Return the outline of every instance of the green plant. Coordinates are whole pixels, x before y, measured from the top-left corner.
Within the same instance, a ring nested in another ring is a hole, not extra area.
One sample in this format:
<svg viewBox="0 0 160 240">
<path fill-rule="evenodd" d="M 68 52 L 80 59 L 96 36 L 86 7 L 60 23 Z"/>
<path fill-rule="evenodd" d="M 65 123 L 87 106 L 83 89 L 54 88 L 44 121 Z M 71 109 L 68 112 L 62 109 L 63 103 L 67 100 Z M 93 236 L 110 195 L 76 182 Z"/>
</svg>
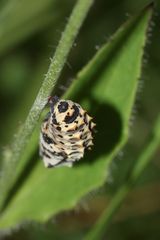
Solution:
<svg viewBox="0 0 160 240">
<path fill-rule="evenodd" d="M 19 131 L 13 141 L 13 145 L 4 151 L 4 158 L 2 164 L 2 169 L 3 177 L 0 184 L 1 194 L 0 204 L 1 208 L 1 212 L 0 227 L 5 228 L 10 227 L 19 223 L 24 220 L 35 220 L 43 222 L 50 218 L 52 215 L 64 210 L 72 208 L 81 198 L 94 189 L 98 188 L 104 184 L 110 170 L 109 167 L 114 158 L 126 143 L 128 139 L 129 121 L 134 103 L 139 79 L 141 75 L 142 63 L 143 55 L 147 37 L 147 32 L 152 13 L 152 3 L 139 14 L 131 18 L 114 34 L 112 38 L 99 49 L 95 55 L 77 75 L 68 89 L 62 97 L 76 101 L 86 108 L 95 118 L 98 132 L 95 137 L 95 145 L 94 150 L 86 155 L 82 161 L 71 169 L 65 168 L 60 168 L 49 170 L 44 168 L 38 156 L 32 158 L 33 154 L 36 150 L 38 145 L 39 127 L 40 122 L 39 118 L 42 111 L 47 102 L 47 98 L 51 93 L 55 94 L 55 88 L 61 83 L 58 79 L 65 63 L 69 52 L 78 33 L 81 25 L 93 1 L 91 0 L 79 0 L 75 6 L 57 47 L 42 85 L 24 124 Z M 133 166 L 130 177 L 120 188 L 120 190 L 114 195 L 110 205 L 96 226 L 86 238 L 89 239 L 99 239 L 103 234 L 106 227 L 111 221 L 112 217 L 140 175 L 158 146 L 160 140 L 159 119 L 155 129 L 153 137 L 149 140 L 149 144 Z M 34 159 L 35 163 L 31 163 Z"/>
</svg>

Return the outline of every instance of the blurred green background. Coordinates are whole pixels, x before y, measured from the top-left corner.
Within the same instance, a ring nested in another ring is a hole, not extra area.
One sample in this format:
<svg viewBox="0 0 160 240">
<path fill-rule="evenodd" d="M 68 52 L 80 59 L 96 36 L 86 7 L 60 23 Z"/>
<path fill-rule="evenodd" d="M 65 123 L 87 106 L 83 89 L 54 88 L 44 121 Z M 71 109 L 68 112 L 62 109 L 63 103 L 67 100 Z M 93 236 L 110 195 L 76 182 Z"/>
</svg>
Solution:
<svg viewBox="0 0 160 240">
<path fill-rule="evenodd" d="M 44 78 L 44 75 L 47 71 L 50 62 L 49 58 L 53 55 L 56 46 L 75 2 L 74 0 L 42 0 L 28 1 L 24 0 L 20 1 L 16 0 L 4 1 L 0 0 L 0 101 L 1 107 L 0 128 L 1 136 L 0 141 L 1 151 L 10 143 L 17 129 L 23 122 Z M 130 137 L 128 144 L 119 154 L 111 166 L 110 176 L 109 180 L 104 187 L 84 198 L 73 210 L 62 213 L 50 220 L 44 225 L 36 223 L 27 223 L 16 229 L 4 233 L 0 233 L 0 239 L 82 239 L 83 234 L 92 227 L 107 205 L 111 195 L 120 185 L 124 180 L 124 173 L 129 170 L 140 152 L 151 130 L 160 108 L 160 69 L 159 65 L 160 59 L 160 1 L 155 2 L 155 11 L 150 28 L 152 33 L 148 38 L 148 43 L 145 50 L 143 65 L 143 73 L 139 83 L 139 87 L 136 101 L 131 118 Z M 160 172 L 159 149 L 134 190 L 130 194 L 114 219 L 110 228 L 106 233 L 105 239 L 118 240 L 131 239 L 140 239 L 151 240 L 160 239 Z M 62 95 L 65 87 L 67 87 L 76 74 L 89 60 L 95 53 L 100 46 L 107 41 L 116 30 L 130 15 L 134 15 L 150 2 L 146 0 L 137 1 L 131 0 L 124 0 L 120 1 L 116 0 L 96 0 L 83 26 L 73 47 L 66 65 L 61 76 L 62 85 L 57 90 L 57 95 Z"/>
</svg>

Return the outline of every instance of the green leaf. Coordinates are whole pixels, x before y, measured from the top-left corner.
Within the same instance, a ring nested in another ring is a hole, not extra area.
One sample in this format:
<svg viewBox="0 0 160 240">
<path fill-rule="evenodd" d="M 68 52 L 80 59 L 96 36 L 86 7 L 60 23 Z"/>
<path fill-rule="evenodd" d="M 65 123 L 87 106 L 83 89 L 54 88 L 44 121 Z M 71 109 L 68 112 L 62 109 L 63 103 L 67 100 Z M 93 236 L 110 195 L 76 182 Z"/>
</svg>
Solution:
<svg viewBox="0 0 160 240">
<path fill-rule="evenodd" d="M 73 207 L 80 198 L 92 190 L 102 185 L 106 179 L 108 167 L 110 162 L 127 140 L 128 136 L 128 123 L 136 92 L 138 82 L 141 72 L 141 65 L 146 36 L 147 29 L 151 14 L 152 8 L 148 7 L 137 16 L 131 19 L 119 29 L 110 41 L 99 50 L 95 56 L 83 70 L 78 74 L 77 78 L 73 83 L 65 97 L 76 100 L 84 107 L 89 110 L 89 113 L 94 116 L 98 132 L 95 137 L 95 145 L 91 153 L 86 154 L 85 158 L 72 168 L 65 167 L 53 169 L 45 169 L 41 161 L 38 161 L 30 171 L 27 178 L 8 204 L 4 210 L 0 223 L 1 227 L 8 227 L 16 224 L 23 220 L 33 220 L 44 221 L 60 211 Z"/>
<path fill-rule="evenodd" d="M 95 225 L 87 235 L 85 239 L 86 240 L 103 239 L 103 236 L 108 228 L 114 215 L 116 214 L 122 204 L 124 200 L 132 189 L 150 161 L 151 161 L 153 156 L 160 145 L 160 113 L 155 124 L 152 132 L 150 137 L 140 155 L 137 160 L 136 160 L 132 170 L 129 177 L 126 182 L 120 186 L 120 187 L 113 197 L 112 196 L 111 203 L 107 207 L 100 218 Z"/>
</svg>

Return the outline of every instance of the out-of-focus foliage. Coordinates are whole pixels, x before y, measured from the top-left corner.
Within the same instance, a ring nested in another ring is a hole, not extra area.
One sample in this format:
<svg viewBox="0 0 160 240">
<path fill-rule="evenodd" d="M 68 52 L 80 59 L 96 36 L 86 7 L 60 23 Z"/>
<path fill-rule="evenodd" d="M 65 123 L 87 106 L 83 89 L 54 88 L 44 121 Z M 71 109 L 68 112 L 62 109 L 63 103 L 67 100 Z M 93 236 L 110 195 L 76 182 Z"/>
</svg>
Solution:
<svg viewBox="0 0 160 240">
<path fill-rule="evenodd" d="M 34 1 L 34 6 L 28 2 L 23 0 L 20 13 L 15 15 L 18 10 L 18 1 L 14 0 L 10 4 L 8 8 L 4 7 L 7 2 L 3 1 L 0 6 L 0 22 L 7 34 L 1 34 L 2 38 L 2 43 L 0 49 L 0 92 L 1 114 L 0 122 L 1 132 L 0 144 L 2 149 L 8 146 L 11 140 L 13 135 L 24 120 L 40 86 L 49 64 L 49 58 L 54 51 L 72 8 L 75 1 L 47 1 L 43 0 L 39 1 Z M 155 7 L 155 15 L 152 20 L 150 27 L 153 32 L 153 36 L 148 38 L 148 45 L 145 51 L 143 66 L 143 73 L 139 85 L 137 99 L 132 116 L 135 120 L 131 119 L 131 137 L 126 147 L 123 151 L 111 165 L 109 178 L 110 182 L 106 184 L 100 193 L 96 193 L 88 199 L 84 199 L 84 204 L 88 204 L 89 212 L 84 211 L 83 202 L 79 206 L 79 212 L 71 212 L 66 215 L 59 215 L 56 224 L 51 221 L 44 226 L 36 223 L 31 224 L 27 224 L 17 230 L 13 230 L 8 237 L 5 235 L 4 239 L 54 239 L 81 239 L 87 229 L 91 229 L 103 210 L 108 204 L 108 200 L 125 180 L 145 143 L 153 126 L 155 120 L 159 111 L 160 99 L 159 91 L 160 87 L 159 77 L 160 73 L 159 65 L 160 37 L 159 27 L 160 17 L 156 14 L 160 8 L 158 1 Z M 61 77 L 61 86 L 58 87 L 57 94 L 61 96 L 64 92 L 62 88 L 70 83 L 70 78 L 74 78 L 78 71 L 87 63 L 100 47 L 131 14 L 136 14 L 150 1 L 116 0 L 103 1 L 96 1 L 89 14 L 85 23 L 80 32 Z M 137 188 L 130 195 L 117 217 L 106 234 L 109 239 L 160 239 L 159 227 L 160 219 L 160 205 L 158 204 L 160 199 L 159 182 L 160 165 L 157 152 L 137 184 Z M 30 28 L 25 28 L 25 24 L 29 22 Z M 12 28 L 17 21 L 19 26 Z M 20 20 L 25 16 L 25 22 Z M 88 102 L 84 101 L 87 107 Z"/>
<path fill-rule="evenodd" d="M 110 41 L 99 50 L 95 56 L 83 70 L 78 74 L 77 78 L 66 93 L 68 97 L 80 103 L 87 108 L 94 117 L 97 124 L 98 132 L 95 137 L 95 146 L 93 151 L 84 157 L 83 162 L 70 169 L 66 168 L 58 168 L 51 171 L 46 171 L 39 160 L 35 165 L 34 168 L 30 169 L 30 175 L 25 173 L 25 183 L 20 183 L 21 177 L 18 177 L 19 186 L 7 202 L 2 213 L 3 215 L 0 222 L 0 226 L 7 227 L 11 225 L 16 224 L 23 220 L 37 220 L 42 221 L 46 220 L 54 214 L 61 210 L 71 207 L 85 194 L 97 187 L 101 186 L 106 179 L 106 173 L 108 173 L 108 166 L 115 155 L 124 144 L 128 138 L 128 123 L 136 92 L 139 78 L 141 73 L 141 65 L 143 53 L 143 49 L 146 39 L 146 34 L 151 16 L 152 8 L 146 8 L 141 14 L 130 20 L 114 35 Z M 23 165 L 24 171 L 27 165 Z M 34 157 L 36 163 L 37 157 Z M 19 204 L 23 201 L 23 205 Z"/>
</svg>

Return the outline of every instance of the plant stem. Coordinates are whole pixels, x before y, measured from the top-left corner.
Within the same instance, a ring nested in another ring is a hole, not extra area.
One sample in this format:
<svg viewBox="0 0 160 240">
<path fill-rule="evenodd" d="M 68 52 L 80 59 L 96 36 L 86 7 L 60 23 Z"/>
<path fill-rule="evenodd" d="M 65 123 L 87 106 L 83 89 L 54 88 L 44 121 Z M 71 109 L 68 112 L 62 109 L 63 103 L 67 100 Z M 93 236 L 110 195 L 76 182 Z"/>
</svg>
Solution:
<svg viewBox="0 0 160 240">
<path fill-rule="evenodd" d="M 2 203 L 12 182 L 13 182 L 17 166 L 26 145 L 36 125 L 42 111 L 47 102 L 48 98 L 57 82 L 59 76 L 61 72 L 66 61 L 66 59 L 72 46 L 82 24 L 94 0 L 78 0 L 72 12 L 65 29 L 62 35 L 54 55 L 52 59 L 47 73 L 37 96 L 33 104 L 25 122 L 21 129 L 17 134 L 13 142 L 14 142 L 12 146 L 9 154 L 7 154 L 7 162 L 4 158 L 4 164 L 2 170 L 3 176 L 2 180 L 0 184 L 1 193 L 1 197 L 0 206 Z"/>
<path fill-rule="evenodd" d="M 154 127 L 151 138 L 144 148 L 143 152 L 141 154 L 137 160 L 135 165 L 132 171 L 130 178 L 124 183 L 113 197 L 110 204 L 104 211 L 102 215 L 90 232 L 89 232 L 85 238 L 85 240 L 92 240 L 103 239 L 103 237 L 106 231 L 111 223 L 111 221 L 115 214 L 119 209 L 124 200 L 135 184 L 141 175 L 154 154 L 156 150 L 160 144 L 160 116 L 159 116 Z"/>
<path fill-rule="evenodd" d="M 16 156 L 14 159 L 18 159 L 20 155 L 21 152 L 33 131 L 39 118 L 40 114 L 47 102 L 48 98 L 57 82 L 57 80 L 62 70 L 69 52 L 78 33 L 80 27 L 93 1 L 91 0 L 79 0 L 74 8 L 67 25 L 65 30 L 62 34 L 62 36 L 56 50 L 53 58 L 51 58 L 51 62 L 47 73 L 38 94 L 25 122 L 22 130 L 23 134 L 22 135 L 20 132 L 21 136 L 17 136 L 16 141 L 13 148 Z"/>
</svg>

